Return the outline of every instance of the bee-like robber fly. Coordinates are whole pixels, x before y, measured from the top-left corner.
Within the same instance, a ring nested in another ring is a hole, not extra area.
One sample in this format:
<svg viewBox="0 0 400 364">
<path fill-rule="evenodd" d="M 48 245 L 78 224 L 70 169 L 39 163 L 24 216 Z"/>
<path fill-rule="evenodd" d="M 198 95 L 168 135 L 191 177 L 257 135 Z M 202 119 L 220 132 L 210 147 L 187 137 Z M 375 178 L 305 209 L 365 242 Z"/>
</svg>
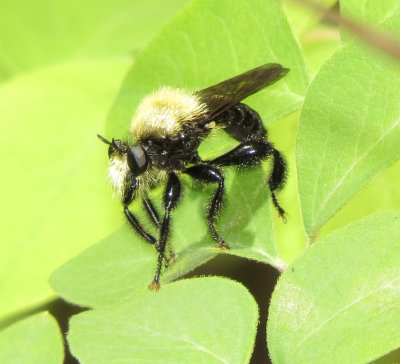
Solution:
<svg viewBox="0 0 400 364">
<path fill-rule="evenodd" d="M 155 246 L 158 253 L 156 274 L 149 288 L 157 290 L 160 286 L 160 278 L 163 262 L 167 264 L 175 258 L 168 240 L 172 210 L 177 206 L 181 193 L 180 175 L 185 174 L 200 182 L 216 184 L 216 188 L 206 215 L 209 230 L 218 247 L 224 249 L 229 249 L 228 245 L 220 235 L 215 226 L 215 220 L 221 210 L 224 194 L 224 177 L 219 167 L 234 166 L 244 167 L 260 165 L 262 161 L 269 157 L 273 158 L 273 166 L 268 182 L 273 204 L 281 218 L 285 221 L 285 212 L 277 201 L 276 193 L 285 184 L 286 166 L 284 158 L 268 139 L 266 130 L 258 113 L 240 101 L 278 81 L 289 71 L 278 64 L 266 64 L 198 92 L 189 92 L 164 86 L 145 98 L 139 105 L 133 118 L 130 131 L 135 142 L 116 139 L 109 141 L 101 136 L 97 136 L 108 145 L 109 166 L 108 172 L 111 183 L 120 196 L 127 220 L 133 229 L 147 242 Z M 212 160 L 202 160 L 198 153 L 199 145 L 215 127 L 221 128 L 238 141 L 239 145 L 226 153 Z M 137 198 L 141 200 L 147 213 L 159 231 L 159 235 L 155 237 L 145 230 L 129 209 L 129 205 Z M 149 190 L 165 181 L 166 185 L 163 201 L 164 212 L 161 220 L 148 195 Z M 168 249 L 169 257 L 165 257 Z"/>
</svg>

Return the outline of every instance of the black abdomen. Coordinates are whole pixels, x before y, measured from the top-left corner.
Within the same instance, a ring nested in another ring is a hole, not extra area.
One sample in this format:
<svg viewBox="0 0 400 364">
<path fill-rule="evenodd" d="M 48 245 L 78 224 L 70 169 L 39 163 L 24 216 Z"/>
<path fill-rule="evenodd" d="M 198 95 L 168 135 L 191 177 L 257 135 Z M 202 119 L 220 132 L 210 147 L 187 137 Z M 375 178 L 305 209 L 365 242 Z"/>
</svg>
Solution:
<svg viewBox="0 0 400 364">
<path fill-rule="evenodd" d="M 242 141 L 250 137 L 267 137 L 267 132 L 262 123 L 260 115 L 254 110 L 244 104 L 239 103 L 216 117 L 215 121 L 218 125 L 225 126 L 224 130 L 234 138 L 239 141 Z"/>
</svg>

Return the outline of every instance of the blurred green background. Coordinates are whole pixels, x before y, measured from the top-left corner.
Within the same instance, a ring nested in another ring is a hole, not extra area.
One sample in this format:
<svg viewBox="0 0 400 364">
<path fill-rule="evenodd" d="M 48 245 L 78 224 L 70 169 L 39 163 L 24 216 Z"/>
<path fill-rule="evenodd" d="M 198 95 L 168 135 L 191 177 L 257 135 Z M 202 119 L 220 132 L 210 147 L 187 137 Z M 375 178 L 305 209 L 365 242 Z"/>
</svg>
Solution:
<svg viewBox="0 0 400 364">
<path fill-rule="evenodd" d="M 176 0 L 165 2 L 156 0 L 116 1 L 51 1 L 41 0 L 33 2 L 19 0 L 14 2 L 2 2 L 0 6 L 0 81 L 1 163 L 3 167 L 0 192 L 1 196 L 0 319 L 51 299 L 53 295 L 48 283 L 50 273 L 67 260 L 115 230 L 123 221 L 117 201 L 112 199 L 105 172 L 107 163 L 103 147 L 96 137 L 96 133 L 103 133 L 106 115 L 114 100 L 127 69 L 150 39 L 158 33 L 187 2 Z"/>
</svg>

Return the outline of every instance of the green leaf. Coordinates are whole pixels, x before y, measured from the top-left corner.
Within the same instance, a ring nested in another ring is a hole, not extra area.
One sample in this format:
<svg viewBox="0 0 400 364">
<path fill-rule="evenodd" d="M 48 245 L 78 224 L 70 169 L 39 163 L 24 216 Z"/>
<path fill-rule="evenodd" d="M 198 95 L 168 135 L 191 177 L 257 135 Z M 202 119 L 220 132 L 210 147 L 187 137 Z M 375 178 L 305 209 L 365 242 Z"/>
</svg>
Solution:
<svg viewBox="0 0 400 364">
<path fill-rule="evenodd" d="M 283 0 L 284 6 L 288 15 L 289 21 L 293 29 L 296 33 L 301 43 L 303 43 L 305 34 L 313 28 L 321 19 L 322 15 L 318 12 L 305 5 L 300 2 L 296 2 L 292 0 Z M 318 3 L 322 8 L 328 9 L 336 4 L 336 0 L 319 0 Z"/>
<path fill-rule="evenodd" d="M 327 62 L 313 82 L 308 91 L 302 112 L 298 134 L 297 157 L 299 188 L 303 219 L 308 235 L 312 236 L 350 199 L 378 174 L 400 157 L 400 90 L 397 86 L 400 82 L 400 76 L 398 65 L 356 43 L 352 43 L 342 48 Z"/>
<path fill-rule="evenodd" d="M 178 282 L 165 286 L 157 293 L 146 290 L 126 301 L 120 304 L 83 313 L 72 317 L 68 339 L 72 353 L 83 363 L 109 364 L 125 362 L 129 358 L 129 363 L 245 363 L 249 361 L 253 348 L 258 318 L 258 308 L 253 298 L 244 287 L 234 281 L 218 278 L 198 278 Z M 228 304 L 227 297 L 235 304 Z"/>
<path fill-rule="evenodd" d="M 3 157 L 2 162 L 3 173 L 0 197 L 2 202 L 1 219 L 2 247 L 0 257 L 0 316 L 13 313 L 24 308 L 47 301 L 53 294 L 47 282 L 50 274 L 60 264 L 108 234 L 121 224 L 122 219 L 114 210 L 105 176 L 106 158 L 101 158 L 106 148 L 97 140 L 96 133 L 102 133 L 104 117 L 126 67 L 126 61 L 109 61 L 92 61 L 68 63 L 22 76 L 0 87 L 0 111 L 2 123 L 2 132 L 0 136 L 0 152 Z"/>
<path fill-rule="evenodd" d="M 279 0 L 254 0 L 243 2 L 224 0 L 217 1 L 207 0 L 197 0 L 189 7 L 154 40 L 138 58 L 128 75 L 108 119 L 108 133 L 111 137 L 121 135 L 128 130 L 133 111 L 143 96 L 162 86 L 167 85 L 194 90 L 201 89 L 265 63 L 278 62 L 291 69 L 289 75 L 266 91 L 249 98 L 249 102 L 263 117 L 267 124 L 299 108 L 307 85 L 307 77 L 301 53 L 289 26 Z"/>
<path fill-rule="evenodd" d="M 156 257 L 154 248 L 142 242 L 136 244 L 132 242 L 132 231 L 125 225 L 107 238 L 71 260 L 56 271 L 51 278 L 51 284 L 57 293 L 69 301 L 79 305 L 91 307 L 105 305 L 120 301 L 143 289 L 151 280 L 155 267 Z"/>
<path fill-rule="evenodd" d="M 375 214 L 335 232 L 306 250 L 280 278 L 272 297 L 267 331 L 268 337 L 268 344 L 273 362 L 277 364 L 282 363 L 366 363 L 390 352 L 400 346 L 399 328 L 400 324 L 400 264 L 400 211 Z"/>
<path fill-rule="evenodd" d="M 316 74 L 325 62 L 340 46 L 340 37 L 337 25 L 328 24 L 323 18 L 324 14 L 313 9 L 300 1 L 287 0 L 283 0 L 284 6 L 288 15 L 289 21 L 299 41 L 303 51 L 303 55 L 309 72 L 312 77 Z M 334 6 L 337 2 L 336 0 L 319 0 L 318 4 L 320 7 L 328 10 Z"/>
<path fill-rule="evenodd" d="M 352 18 L 356 18 L 358 21 L 363 22 L 380 30 L 389 31 L 398 36 L 400 35 L 400 5 L 398 0 L 387 0 L 383 1 L 375 0 L 340 0 L 340 7 L 343 14 Z M 347 41 L 355 37 L 348 31 L 342 31 L 342 38 Z"/>
<path fill-rule="evenodd" d="M 337 28 L 331 25 L 321 24 L 306 36 L 303 43 L 304 56 L 310 73 L 314 78 L 324 64 L 341 46 L 340 34 Z"/>
<path fill-rule="evenodd" d="M 207 190 L 208 194 L 193 186 L 188 178 L 183 178 L 185 197 L 172 216 L 172 232 L 170 241 L 177 256 L 176 261 L 163 273 L 162 282 L 167 283 L 183 275 L 209 260 L 217 254 L 224 252 L 271 264 L 283 270 L 284 263 L 279 259 L 267 203 L 269 198 L 267 189 L 263 183 L 262 171 L 255 170 L 244 173 L 229 174 L 226 207 L 219 225 L 221 234 L 231 246 L 231 251 L 222 251 L 214 247 L 215 243 L 209 236 L 205 215 L 207 199 L 211 189 Z M 56 292 L 69 301 L 80 305 L 92 307 L 101 306 L 120 301 L 143 289 L 151 282 L 156 268 L 157 254 L 154 248 L 143 241 L 127 225 L 65 264 L 54 273 L 51 279 L 51 283 Z M 245 183 L 253 193 L 249 196 L 243 188 Z M 134 214 L 141 215 L 137 208 Z M 252 185 L 248 184 L 247 179 L 252 180 Z M 237 203 L 242 207 L 238 212 Z M 141 220 L 146 222 L 143 215 Z"/>
<path fill-rule="evenodd" d="M 138 51 L 150 39 L 158 33 L 187 0 L 169 0 L 168 2 L 160 0 L 104 0 L 100 1 L 90 0 L 83 1 L 75 0 L 59 0 L 55 2 L 51 0 L 38 0 L 34 2 L 27 0 L 15 0 L 4 5 L 0 14 L 0 80 L 37 67 L 70 59 L 81 59 L 119 56 Z"/>
<path fill-rule="evenodd" d="M 384 211 L 400 209 L 400 189 L 397 187 L 400 179 L 400 160 L 398 160 L 381 174 L 372 182 L 346 204 L 324 227 L 321 231 L 321 236 L 329 233 L 349 223 L 358 219 L 364 218 L 369 215 L 380 211 Z"/>
<path fill-rule="evenodd" d="M 357 15 L 358 19 L 362 20 L 370 24 L 374 24 L 383 22 L 388 19 L 394 16 L 400 9 L 400 5 L 397 0 L 388 0 L 384 1 L 370 0 L 340 0 L 340 4 L 341 10 L 345 13 L 353 14 Z"/>
<path fill-rule="evenodd" d="M 53 317 L 46 312 L 40 313 L 18 322 L 0 332 L 0 362 L 10 364 L 54 364 L 62 364 L 64 355 L 63 340 L 58 326 Z"/>
</svg>

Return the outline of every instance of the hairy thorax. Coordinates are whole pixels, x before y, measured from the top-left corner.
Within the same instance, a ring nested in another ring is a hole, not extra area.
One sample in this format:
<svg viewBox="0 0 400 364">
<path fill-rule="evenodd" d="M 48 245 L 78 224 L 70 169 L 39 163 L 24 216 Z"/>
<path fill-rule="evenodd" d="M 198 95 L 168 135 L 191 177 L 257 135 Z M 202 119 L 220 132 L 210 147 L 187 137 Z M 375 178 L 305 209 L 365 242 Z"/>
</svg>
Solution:
<svg viewBox="0 0 400 364">
<path fill-rule="evenodd" d="M 132 121 L 131 128 L 131 132 L 138 140 L 142 140 L 150 138 L 163 138 L 176 136 L 182 129 L 185 125 L 195 123 L 207 113 L 206 105 L 202 103 L 196 95 L 179 89 L 175 89 L 168 87 L 163 87 L 151 95 L 147 96 L 139 105 Z"/>
</svg>

